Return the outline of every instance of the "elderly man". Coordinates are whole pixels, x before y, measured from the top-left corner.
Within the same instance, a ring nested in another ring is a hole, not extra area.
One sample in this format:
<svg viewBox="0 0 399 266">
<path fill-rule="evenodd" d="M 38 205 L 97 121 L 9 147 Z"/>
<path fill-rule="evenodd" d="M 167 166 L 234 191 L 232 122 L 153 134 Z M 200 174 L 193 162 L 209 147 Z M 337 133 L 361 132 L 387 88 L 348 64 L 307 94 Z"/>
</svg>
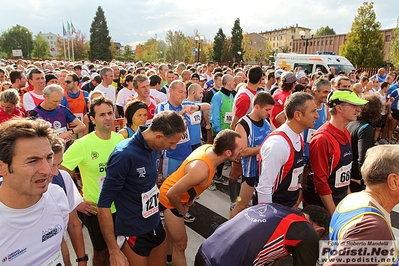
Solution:
<svg viewBox="0 0 399 266">
<path fill-rule="evenodd" d="M 333 215 L 330 225 L 330 232 L 329 236 L 330 240 L 337 241 L 344 243 L 354 243 L 357 241 L 370 241 L 374 240 L 390 242 L 395 240 L 391 226 L 390 217 L 390 213 L 395 205 L 399 203 L 399 147 L 394 145 L 382 145 L 371 148 L 367 151 L 365 160 L 361 171 L 364 182 L 367 185 L 365 190 L 357 193 L 353 193 L 344 198 L 338 206 Z M 359 248 L 355 246 L 345 246 L 337 245 L 338 251 L 345 248 L 346 250 Z M 323 265 L 332 265 L 334 257 L 332 255 L 330 262 Z"/>
<path fill-rule="evenodd" d="M 66 141 L 72 140 L 72 134 L 77 133 L 83 132 L 86 127 L 83 122 L 78 119 L 69 109 L 61 105 L 60 104 L 64 94 L 64 91 L 60 85 L 53 84 L 46 87 L 43 92 L 44 94 L 44 100 L 29 113 L 29 115 L 36 118 L 40 118 L 50 122 L 52 126 L 56 131 L 59 137 L 64 139 Z M 73 129 L 67 125 L 72 124 L 75 126 Z"/>
</svg>

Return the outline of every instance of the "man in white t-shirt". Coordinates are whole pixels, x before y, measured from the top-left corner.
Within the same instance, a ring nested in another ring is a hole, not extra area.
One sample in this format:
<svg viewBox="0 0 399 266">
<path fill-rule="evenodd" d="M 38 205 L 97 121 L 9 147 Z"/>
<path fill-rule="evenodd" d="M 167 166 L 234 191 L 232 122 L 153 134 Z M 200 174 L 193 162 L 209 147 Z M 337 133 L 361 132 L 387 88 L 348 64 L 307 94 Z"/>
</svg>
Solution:
<svg viewBox="0 0 399 266">
<path fill-rule="evenodd" d="M 55 132 L 51 129 L 51 125 L 43 120 L 32 120 L 20 119 L 4 122 L 0 126 L 0 176 L 3 176 L 3 182 L 0 188 L 0 251 L 4 265 L 64 265 L 61 249 L 61 245 L 68 222 L 69 212 L 69 205 L 64 191 L 58 185 L 50 184 L 52 177 L 53 152 L 50 145 L 55 136 Z"/>
<path fill-rule="evenodd" d="M 149 78 L 150 91 L 150 95 L 154 97 L 159 99 L 162 103 L 163 102 L 168 100 L 168 96 L 164 93 L 160 91 L 160 90 L 162 83 L 162 78 L 158 75 L 151 75 Z"/>
<path fill-rule="evenodd" d="M 103 92 L 105 97 L 111 99 L 115 104 L 116 100 L 116 91 L 115 87 L 111 85 L 113 81 L 114 77 L 114 73 L 112 69 L 108 67 L 104 67 L 100 72 L 100 75 L 102 79 L 102 82 L 93 90 L 99 90 Z"/>
<path fill-rule="evenodd" d="M 27 76 L 28 81 L 29 85 L 27 88 L 27 90 L 23 95 L 22 101 L 24 109 L 28 112 L 33 109 L 42 102 L 44 98 L 43 95 L 43 91 L 46 86 L 44 73 L 40 70 L 36 68 L 32 69 L 31 69 Z"/>
</svg>

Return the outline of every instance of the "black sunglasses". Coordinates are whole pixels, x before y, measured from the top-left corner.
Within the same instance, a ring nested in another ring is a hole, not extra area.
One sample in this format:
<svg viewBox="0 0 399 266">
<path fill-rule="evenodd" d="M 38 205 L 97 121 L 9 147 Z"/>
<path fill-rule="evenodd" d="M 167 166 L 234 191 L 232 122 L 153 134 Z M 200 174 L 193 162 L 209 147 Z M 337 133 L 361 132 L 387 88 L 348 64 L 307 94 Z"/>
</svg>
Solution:
<svg viewBox="0 0 399 266">
<path fill-rule="evenodd" d="M 73 82 L 70 80 L 65 80 L 65 83 L 69 84 Z"/>
</svg>

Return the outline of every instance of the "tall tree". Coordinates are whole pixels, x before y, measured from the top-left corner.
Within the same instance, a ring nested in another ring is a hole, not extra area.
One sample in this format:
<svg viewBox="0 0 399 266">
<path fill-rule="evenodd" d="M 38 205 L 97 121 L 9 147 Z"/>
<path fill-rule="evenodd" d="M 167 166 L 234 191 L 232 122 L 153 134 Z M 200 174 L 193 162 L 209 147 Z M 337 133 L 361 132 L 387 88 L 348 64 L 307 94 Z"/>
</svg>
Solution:
<svg viewBox="0 0 399 266">
<path fill-rule="evenodd" d="M 238 61 L 242 60 L 245 53 L 242 46 L 243 36 L 243 30 L 240 25 L 240 20 L 241 19 L 237 18 L 234 23 L 234 25 L 231 32 L 232 38 L 231 36 L 232 48 L 232 58 L 236 58 L 236 61 Z"/>
<path fill-rule="evenodd" d="M 220 62 L 222 58 L 222 54 L 223 46 L 225 45 L 226 37 L 226 36 L 223 31 L 222 28 L 219 28 L 219 30 L 216 34 L 214 39 L 213 50 L 213 60 L 217 62 Z"/>
<path fill-rule="evenodd" d="M 165 53 L 165 59 L 168 61 L 172 61 L 174 62 L 176 60 L 181 61 L 185 61 L 186 58 L 190 58 L 191 51 L 190 50 L 189 43 L 187 42 L 187 38 L 180 30 L 178 31 L 173 32 L 169 30 L 166 35 L 166 41 L 167 47 Z"/>
<path fill-rule="evenodd" d="M 109 36 L 109 32 L 105 16 L 103 9 L 99 6 L 97 10 L 96 14 L 92 22 L 90 30 L 90 44 L 89 59 L 93 61 L 94 60 L 111 60 L 112 56 L 110 46 L 111 48 L 111 37 Z"/>
<path fill-rule="evenodd" d="M 350 31 L 347 35 L 347 40 L 340 48 L 340 54 L 350 60 L 356 67 L 379 67 L 383 64 L 384 52 L 383 54 L 384 41 L 380 31 L 381 23 L 376 21 L 376 15 L 373 6 L 374 2 L 364 2 L 363 5 L 358 8 L 358 13 L 354 20 Z"/>
<path fill-rule="evenodd" d="M 317 30 L 314 36 L 320 36 L 331 35 L 335 35 L 336 33 L 333 28 L 331 28 L 327 25 L 326 27 L 322 27 Z"/>
<path fill-rule="evenodd" d="M 228 37 L 227 37 L 224 43 L 224 45 L 222 51 L 221 61 L 224 62 L 232 62 L 233 57 L 232 54 L 232 40 L 230 36 Z"/>
<path fill-rule="evenodd" d="M 5 53 L 7 57 L 12 57 L 12 50 L 16 50 L 21 49 L 23 53 L 23 58 L 30 58 L 30 55 L 33 48 L 33 42 L 32 33 L 25 27 L 17 24 L 17 25 L 12 27 L 6 31 L 4 31 L 0 37 L 0 44 L 1 50 Z"/>
<path fill-rule="evenodd" d="M 50 46 L 48 42 L 39 34 L 38 33 L 35 37 L 33 50 L 32 51 L 32 57 L 34 58 L 38 58 L 42 59 L 45 58 L 49 58 L 50 50 Z"/>
<path fill-rule="evenodd" d="M 390 53 L 390 58 L 392 63 L 396 69 L 399 69 L 399 17 L 398 20 L 397 26 L 393 31 L 392 38 L 391 36 Z"/>
</svg>

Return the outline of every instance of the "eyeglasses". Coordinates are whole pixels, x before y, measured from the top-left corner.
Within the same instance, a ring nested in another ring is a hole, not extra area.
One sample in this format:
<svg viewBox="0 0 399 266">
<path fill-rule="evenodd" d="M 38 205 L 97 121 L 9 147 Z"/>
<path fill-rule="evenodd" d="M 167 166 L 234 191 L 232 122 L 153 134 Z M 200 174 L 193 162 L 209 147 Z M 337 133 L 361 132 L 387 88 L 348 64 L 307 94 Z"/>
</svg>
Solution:
<svg viewBox="0 0 399 266">
<path fill-rule="evenodd" d="M 74 81 L 69 80 L 65 80 L 65 83 L 68 84 L 72 83 Z"/>
</svg>

